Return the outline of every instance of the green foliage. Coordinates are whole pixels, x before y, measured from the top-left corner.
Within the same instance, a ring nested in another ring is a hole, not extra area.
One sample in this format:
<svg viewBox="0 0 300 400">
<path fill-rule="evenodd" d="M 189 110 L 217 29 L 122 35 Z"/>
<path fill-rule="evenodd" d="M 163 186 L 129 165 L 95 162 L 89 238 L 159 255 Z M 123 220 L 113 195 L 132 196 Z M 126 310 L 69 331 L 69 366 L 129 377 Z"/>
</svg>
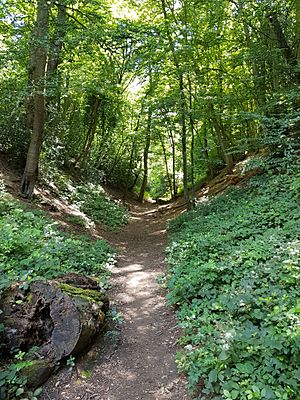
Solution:
<svg viewBox="0 0 300 400">
<path fill-rule="evenodd" d="M 66 362 L 66 364 L 68 368 L 69 372 L 72 372 L 76 364 L 75 363 L 76 359 L 72 356 L 73 355 L 69 356 Z"/>
<path fill-rule="evenodd" d="M 24 393 L 27 380 L 25 376 L 20 373 L 24 368 L 30 365 L 30 361 L 21 361 L 10 364 L 5 370 L 0 370 L 0 398 L 13 398 L 12 396 L 18 397 Z"/>
<path fill-rule="evenodd" d="M 25 284 L 34 279 L 50 279 L 72 271 L 89 275 L 97 275 L 104 284 L 108 276 L 106 265 L 114 261 L 113 251 L 107 243 L 101 240 L 93 241 L 87 237 L 73 236 L 61 232 L 54 222 L 49 221 L 41 212 L 25 210 L 20 203 L 12 201 L 7 195 L 2 194 L 0 198 L 0 266 L 1 270 L 0 291 L 8 286 L 11 281 L 21 280 Z"/>
<path fill-rule="evenodd" d="M 14 281 L 21 281 L 24 288 L 33 280 L 54 278 L 70 272 L 74 272 L 97 276 L 102 287 L 107 287 L 108 265 L 114 262 L 114 253 L 111 247 L 103 240 L 93 241 L 87 237 L 73 236 L 61 232 L 55 224 L 47 219 L 43 213 L 25 209 L 19 202 L 15 201 L 4 191 L 4 187 L 0 184 L 0 293 Z M 0 370 L 0 398 L 23 398 L 36 400 L 40 393 L 39 389 L 30 393 L 26 387 L 27 377 L 22 371 L 31 365 L 31 361 L 26 359 L 29 354 L 19 351 L 15 356 L 15 361 L 7 366 L 4 370 Z M 70 368 L 74 368 L 74 359 L 70 357 L 66 363 Z M 3 329 L 0 325 L 0 334 Z"/>
<path fill-rule="evenodd" d="M 170 273 L 168 280 L 169 293 L 168 298 L 170 303 L 178 306 L 178 317 L 184 332 L 181 342 L 186 348 L 178 356 L 177 361 L 179 369 L 188 373 L 190 388 L 194 389 L 202 381 L 200 400 L 212 395 L 217 398 L 246 400 L 250 399 L 299 400 L 300 369 L 299 292 L 300 267 L 299 263 L 300 245 L 300 204 L 295 192 L 290 188 L 298 188 L 299 176 L 283 173 L 269 177 L 265 175 L 251 179 L 248 189 L 235 188 L 198 206 L 195 210 L 181 216 L 170 223 L 171 241 L 168 250 Z"/>
<path fill-rule="evenodd" d="M 15 361 L 10 364 L 4 369 L 0 370 L 0 399 L 15 399 L 19 398 L 23 400 L 36 400 L 43 390 L 40 388 L 33 390 L 28 390 L 26 386 L 27 382 L 27 378 L 24 370 L 32 365 L 30 358 L 32 354 L 35 350 L 34 346 L 27 354 L 25 352 L 19 351 L 14 356 Z"/>
<path fill-rule="evenodd" d="M 65 220 L 70 223 L 76 225 L 80 226 L 85 227 L 85 222 L 80 216 L 76 215 L 69 215 L 65 217 Z"/>
<path fill-rule="evenodd" d="M 95 222 L 104 224 L 109 228 L 113 230 L 117 229 L 128 222 L 128 214 L 127 209 L 116 201 L 111 200 L 100 186 L 90 185 L 76 187 L 76 191 L 72 198 L 78 205 L 80 209 L 84 213 Z"/>
</svg>

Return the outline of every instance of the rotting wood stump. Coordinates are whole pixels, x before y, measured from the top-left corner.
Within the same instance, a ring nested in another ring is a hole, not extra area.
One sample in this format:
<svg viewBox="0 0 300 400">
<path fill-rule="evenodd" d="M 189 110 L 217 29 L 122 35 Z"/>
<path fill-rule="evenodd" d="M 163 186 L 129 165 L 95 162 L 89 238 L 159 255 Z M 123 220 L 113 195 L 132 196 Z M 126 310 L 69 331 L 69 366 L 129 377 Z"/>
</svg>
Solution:
<svg viewBox="0 0 300 400">
<path fill-rule="evenodd" d="M 91 344 L 95 336 L 104 324 L 105 314 L 109 307 L 107 294 L 100 290 L 96 281 L 82 275 L 72 273 L 56 280 L 32 282 L 26 289 L 21 283 L 13 285 L 5 291 L 0 301 L 0 309 L 4 312 L 0 316 L 0 320 L 5 326 L 2 339 L 7 350 L 19 349 L 27 353 L 31 348 L 36 348 L 31 365 L 24 372 L 28 377 L 28 386 L 35 388 L 39 386 L 47 380 L 53 371 L 59 364 L 61 360 L 71 355 L 75 355 L 81 352 Z"/>
</svg>

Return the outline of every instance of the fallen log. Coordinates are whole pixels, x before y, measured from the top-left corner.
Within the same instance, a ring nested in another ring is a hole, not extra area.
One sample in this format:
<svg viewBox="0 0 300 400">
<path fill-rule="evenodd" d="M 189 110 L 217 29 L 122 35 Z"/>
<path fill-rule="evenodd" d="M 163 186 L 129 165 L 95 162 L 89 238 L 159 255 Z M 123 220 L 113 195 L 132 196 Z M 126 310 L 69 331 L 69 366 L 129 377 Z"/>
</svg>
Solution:
<svg viewBox="0 0 300 400">
<path fill-rule="evenodd" d="M 72 273 L 60 279 L 48 281 L 35 281 L 24 289 L 24 285 L 16 284 L 6 290 L 0 301 L 0 308 L 3 312 L 0 316 L 0 322 L 4 324 L 4 330 L 2 334 L 6 350 L 17 349 L 26 352 L 36 347 L 31 365 L 25 372 L 29 379 L 29 386 L 36 388 L 44 383 L 61 360 L 71 355 L 75 355 L 81 352 L 91 344 L 95 336 L 104 324 L 105 314 L 109 307 L 107 295 L 99 289 L 97 282 L 90 278 Z"/>
</svg>

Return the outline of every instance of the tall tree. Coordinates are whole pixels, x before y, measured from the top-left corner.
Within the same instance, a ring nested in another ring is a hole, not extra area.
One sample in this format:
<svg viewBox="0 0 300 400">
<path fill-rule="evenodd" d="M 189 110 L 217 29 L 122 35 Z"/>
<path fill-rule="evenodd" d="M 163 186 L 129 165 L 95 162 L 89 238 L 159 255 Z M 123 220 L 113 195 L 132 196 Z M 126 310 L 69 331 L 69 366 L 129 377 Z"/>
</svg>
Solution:
<svg viewBox="0 0 300 400">
<path fill-rule="evenodd" d="M 149 152 L 151 141 L 151 133 L 152 115 L 152 111 L 150 106 L 149 105 L 148 112 L 147 122 L 146 133 L 146 138 L 143 156 L 143 178 L 141 187 L 139 195 L 139 202 L 143 202 L 146 189 L 147 188 L 148 178 L 149 165 L 148 164 Z"/>
<path fill-rule="evenodd" d="M 33 108 L 29 108 L 28 112 L 33 114 L 27 119 L 32 120 L 32 126 L 31 139 L 28 151 L 26 163 L 21 185 L 22 194 L 27 198 L 31 198 L 38 175 L 38 168 L 39 160 L 43 138 L 46 115 L 45 90 L 45 81 L 48 50 L 49 26 L 49 14 L 52 3 L 46 0 L 38 0 L 37 5 L 37 13 L 35 25 L 32 37 L 30 53 L 30 74 L 32 82 L 32 86 Z"/>
<path fill-rule="evenodd" d="M 187 151 L 187 128 L 186 119 L 187 115 L 186 108 L 186 96 L 184 82 L 184 77 L 182 69 L 180 65 L 178 55 L 177 55 L 175 43 L 172 37 L 171 30 L 168 17 L 166 4 L 165 0 L 161 0 L 161 4 L 164 18 L 166 34 L 173 59 L 174 67 L 175 65 L 177 75 L 180 97 L 179 110 L 180 108 L 181 131 L 182 152 L 183 174 L 183 178 L 184 198 L 186 207 L 189 209 L 191 205 L 189 200 L 188 181 Z"/>
</svg>

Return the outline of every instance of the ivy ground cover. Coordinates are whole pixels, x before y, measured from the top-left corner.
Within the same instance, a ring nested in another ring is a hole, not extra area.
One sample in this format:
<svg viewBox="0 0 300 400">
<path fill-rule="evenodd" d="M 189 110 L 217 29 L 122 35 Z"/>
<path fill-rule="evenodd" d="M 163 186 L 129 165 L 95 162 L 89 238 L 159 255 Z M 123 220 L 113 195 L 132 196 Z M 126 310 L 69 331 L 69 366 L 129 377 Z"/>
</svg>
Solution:
<svg viewBox="0 0 300 400">
<path fill-rule="evenodd" d="M 167 250 L 170 269 L 168 278 L 169 302 L 177 307 L 177 315 L 184 334 L 180 340 L 184 350 L 176 357 L 179 370 L 187 373 L 190 387 L 199 399 L 245 399 L 300 400 L 300 301 L 299 297 L 300 265 L 300 221 L 299 178 L 292 174 L 283 173 L 275 176 L 264 176 L 253 178 L 247 188 L 234 188 L 181 216 L 169 224 L 170 242 Z"/>
</svg>

